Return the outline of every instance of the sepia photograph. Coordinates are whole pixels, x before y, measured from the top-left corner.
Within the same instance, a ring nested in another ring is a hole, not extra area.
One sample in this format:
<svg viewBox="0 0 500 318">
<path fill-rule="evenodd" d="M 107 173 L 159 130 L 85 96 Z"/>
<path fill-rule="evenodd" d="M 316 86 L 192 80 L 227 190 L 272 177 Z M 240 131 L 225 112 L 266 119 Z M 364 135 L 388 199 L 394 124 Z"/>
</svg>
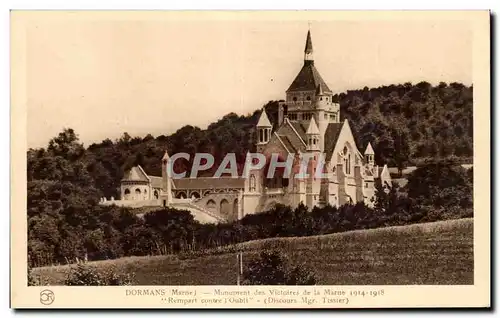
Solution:
<svg viewBox="0 0 500 318">
<path fill-rule="evenodd" d="M 28 290 L 33 290 L 33 299 L 22 301 L 43 308 L 62 306 L 66 288 L 85 285 L 89 292 L 100 286 L 122 287 L 118 293 L 123 302 L 145 298 L 156 305 L 187 308 L 218 306 L 297 307 L 339 307 L 372 305 L 384 297 L 397 297 L 391 287 L 421 286 L 439 295 L 440 288 L 477 287 L 480 304 L 489 305 L 489 57 L 489 12 L 328 12 L 189 12 L 11 11 L 13 56 L 12 79 L 17 98 L 12 99 L 13 137 L 13 156 L 20 158 L 12 169 L 13 198 L 11 231 L 14 256 L 10 262 Z"/>
</svg>

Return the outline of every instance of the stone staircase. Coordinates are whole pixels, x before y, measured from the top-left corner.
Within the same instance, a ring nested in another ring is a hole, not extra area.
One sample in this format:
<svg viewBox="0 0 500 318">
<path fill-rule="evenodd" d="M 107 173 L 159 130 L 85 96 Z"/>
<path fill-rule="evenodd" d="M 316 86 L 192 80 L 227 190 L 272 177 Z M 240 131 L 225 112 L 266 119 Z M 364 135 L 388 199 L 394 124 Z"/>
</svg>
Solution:
<svg viewBox="0 0 500 318">
<path fill-rule="evenodd" d="M 190 211 L 197 220 L 203 223 L 219 223 L 227 221 L 226 219 L 219 215 L 203 207 L 202 207 L 191 201 L 180 201 L 171 203 L 171 207 L 178 209 L 184 209 Z"/>
</svg>

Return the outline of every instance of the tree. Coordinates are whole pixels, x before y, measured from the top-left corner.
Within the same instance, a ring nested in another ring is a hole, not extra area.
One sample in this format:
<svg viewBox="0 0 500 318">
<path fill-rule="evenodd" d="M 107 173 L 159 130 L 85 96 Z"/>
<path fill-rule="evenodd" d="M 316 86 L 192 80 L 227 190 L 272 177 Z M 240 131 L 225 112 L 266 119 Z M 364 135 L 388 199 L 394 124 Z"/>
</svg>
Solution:
<svg viewBox="0 0 500 318">
<path fill-rule="evenodd" d="M 248 285 L 315 285 L 317 281 L 315 274 L 311 269 L 303 265 L 292 266 L 284 254 L 277 250 L 267 251 L 261 251 L 260 258 L 251 262 L 244 271 L 243 276 L 243 284 Z"/>
<path fill-rule="evenodd" d="M 415 204 L 414 204 L 413 200 L 401 194 L 398 184 L 393 182 L 392 184 L 384 187 L 379 181 L 376 185 L 376 195 L 374 207 L 374 214 L 372 215 L 372 219 L 370 223 L 374 225 L 374 227 L 396 225 L 402 225 L 417 222 L 422 219 L 423 215 L 420 211 L 414 209 Z"/>
<path fill-rule="evenodd" d="M 77 135 L 72 128 L 65 128 L 58 136 L 50 140 L 47 150 L 50 153 L 55 156 L 60 156 L 68 160 L 73 161 L 80 158 L 84 153 L 85 149 L 84 149 L 83 145 L 78 142 L 79 140 Z"/>
<path fill-rule="evenodd" d="M 408 136 L 405 132 L 397 130 L 393 130 L 394 150 L 394 160 L 400 177 L 402 175 L 402 171 L 407 165 L 409 161 L 410 157 L 410 149 L 408 140 Z"/>
<path fill-rule="evenodd" d="M 409 175 L 407 184 L 408 192 L 408 196 L 416 200 L 417 204 L 439 207 L 449 207 L 459 205 L 464 208 L 472 207 L 472 181 L 470 176 L 466 170 L 458 164 L 445 160 L 440 160 L 427 163 L 419 167 Z"/>
</svg>

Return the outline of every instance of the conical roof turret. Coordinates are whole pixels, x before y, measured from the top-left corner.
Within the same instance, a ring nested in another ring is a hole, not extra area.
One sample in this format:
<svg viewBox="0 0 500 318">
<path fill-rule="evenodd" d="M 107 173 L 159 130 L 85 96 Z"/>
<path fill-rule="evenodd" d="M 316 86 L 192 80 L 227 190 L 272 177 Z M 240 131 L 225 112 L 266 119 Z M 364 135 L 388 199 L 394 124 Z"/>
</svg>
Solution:
<svg viewBox="0 0 500 318">
<path fill-rule="evenodd" d="M 315 121 L 314 116 L 312 116 L 310 121 L 309 124 L 308 128 L 306 132 L 307 135 L 319 135 L 320 133 L 319 129 Z"/>
<path fill-rule="evenodd" d="M 272 125 L 264 109 L 263 108 L 258 122 L 257 127 L 272 127 Z"/>
<path fill-rule="evenodd" d="M 369 142 L 366 149 L 364 153 L 366 155 L 374 155 L 374 151 L 370 142 Z"/>
</svg>

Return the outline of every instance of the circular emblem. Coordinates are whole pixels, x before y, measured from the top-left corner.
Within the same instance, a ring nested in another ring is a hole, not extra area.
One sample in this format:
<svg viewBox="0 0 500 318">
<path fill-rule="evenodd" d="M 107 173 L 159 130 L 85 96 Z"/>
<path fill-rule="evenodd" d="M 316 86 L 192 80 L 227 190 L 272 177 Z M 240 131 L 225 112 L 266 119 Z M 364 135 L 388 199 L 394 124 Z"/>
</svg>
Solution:
<svg viewBox="0 0 500 318">
<path fill-rule="evenodd" d="M 40 302 L 45 305 L 49 305 L 53 303 L 55 299 L 54 293 L 50 290 L 42 290 L 40 294 Z"/>
</svg>

